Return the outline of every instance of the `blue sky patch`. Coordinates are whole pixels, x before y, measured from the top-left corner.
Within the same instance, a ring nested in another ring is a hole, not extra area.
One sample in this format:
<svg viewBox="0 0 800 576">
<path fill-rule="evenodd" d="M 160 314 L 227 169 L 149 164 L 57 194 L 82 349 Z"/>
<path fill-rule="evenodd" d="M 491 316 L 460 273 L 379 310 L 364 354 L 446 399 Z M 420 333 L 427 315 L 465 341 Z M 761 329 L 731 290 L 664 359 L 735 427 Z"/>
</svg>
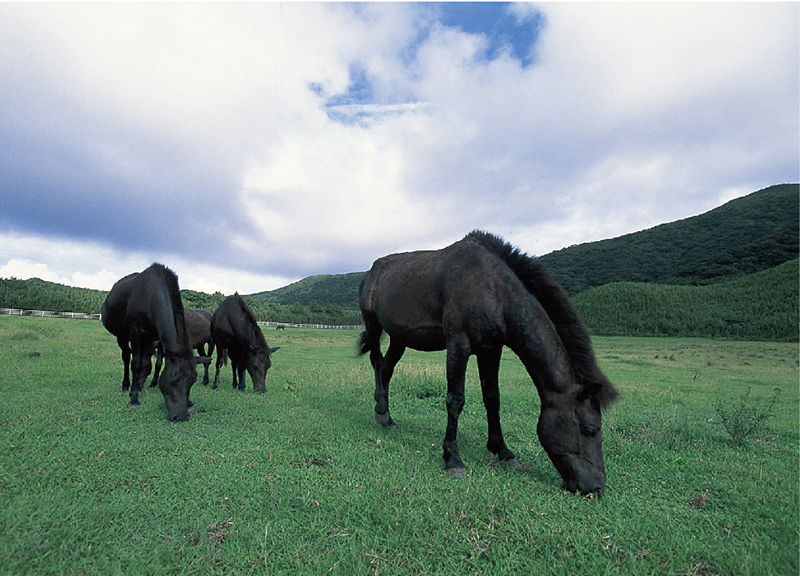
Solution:
<svg viewBox="0 0 800 576">
<path fill-rule="evenodd" d="M 533 47 L 544 24 L 544 17 L 537 11 L 522 20 L 510 10 L 510 3 L 488 2 L 437 2 L 418 5 L 433 14 L 432 22 L 437 22 L 443 26 L 459 29 L 465 33 L 483 35 L 489 42 L 481 60 L 491 61 L 507 54 L 520 62 L 524 68 L 534 63 Z M 365 70 L 353 66 L 350 71 L 350 83 L 345 93 L 326 95 L 321 85 L 313 83 L 308 86 L 316 94 L 327 98 L 324 105 L 325 111 L 331 119 L 346 124 L 361 124 L 376 116 L 381 107 L 376 104 L 370 79 Z M 421 30 L 414 42 L 408 46 L 406 58 L 409 64 L 415 59 L 418 49 L 428 39 L 430 28 Z M 388 103 L 392 113 L 398 113 L 397 103 Z"/>
</svg>

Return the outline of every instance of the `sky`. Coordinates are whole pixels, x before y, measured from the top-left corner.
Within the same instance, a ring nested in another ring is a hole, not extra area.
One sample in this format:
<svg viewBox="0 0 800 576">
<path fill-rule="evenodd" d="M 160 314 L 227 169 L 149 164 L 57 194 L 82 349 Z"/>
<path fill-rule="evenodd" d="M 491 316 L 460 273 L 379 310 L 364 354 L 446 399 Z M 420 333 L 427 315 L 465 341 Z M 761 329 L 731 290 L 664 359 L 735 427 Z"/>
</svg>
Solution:
<svg viewBox="0 0 800 576">
<path fill-rule="evenodd" d="M 0 3 L 0 277 L 39 278 L 68 285 L 108 290 L 116 280 L 157 260 L 175 270 L 183 289 L 246 294 L 275 289 L 311 275 L 364 271 L 386 253 L 446 247 L 476 228 L 496 234 L 534 256 L 577 244 L 614 237 L 706 212 L 732 199 L 774 184 L 800 181 L 800 5 L 796 3 L 451 3 Z"/>
</svg>

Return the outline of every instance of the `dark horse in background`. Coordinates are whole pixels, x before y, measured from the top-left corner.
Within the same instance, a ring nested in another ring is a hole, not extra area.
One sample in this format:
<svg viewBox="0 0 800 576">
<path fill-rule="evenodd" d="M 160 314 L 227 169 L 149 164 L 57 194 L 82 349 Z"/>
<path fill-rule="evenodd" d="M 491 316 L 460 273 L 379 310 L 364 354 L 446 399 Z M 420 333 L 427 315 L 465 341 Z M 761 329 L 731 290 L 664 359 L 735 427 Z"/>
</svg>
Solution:
<svg viewBox="0 0 800 576">
<path fill-rule="evenodd" d="M 197 310 L 189 309 L 185 309 L 184 314 L 186 327 L 188 332 L 191 346 L 197 353 L 201 357 L 210 357 L 213 355 L 215 344 L 210 334 L 211 312 L 203 309 Z M 153 378 L 150 386 L 155 387 L 158 383 L 158 379 L 163 360 L 163 348 L 159 343 L 156 347 L 157 359 Z M 209 382 L 209 363 L 203 363 L 204 375 L 202 384 L 206 386 Z"/>
<path fill-rule="evenodd" d="M 588 332 L 567 295 L 541 263 L 494 236 L 476 230 L 457 243 L 440 250 L 393 254 L 377 260 L 360 283 L 359 298 L 366 329 L 361 336 L 361 353 L 369 353 L 375 376 L 376 419 L 386 427 L 395 426 L 389 413 L 388 386 L 395 367 L 407 347 L 423 351 L 446 350 L 447 391 L 446 404 L 448 419 L 442 451 L 446 467 L 457 478 L 466 472 L 457 450 L 457 423 L 464 404 L 465 373 L 469 356 L 476 355 L 488 424 L 488 449 L 511 467 L 520 466 L 504 441 L 499 418 L 498 371 L 504 344 L 520 358 L 538 390 L 542 405 L 537 430 L 540 442 L 563 479 L 566 490 L 603 494 L 605 487 L 605 471 L 601 445 L 601 408 L 615 400 L 618 392 L 597 366 Z M 385 357 L 380 351 L 380 337 L 384 329 L 391 338 Z"/>
<path fill-rule="evenodd" d="M 266 391 L 265 380 L 267 371 L 271 366 L 270 356 L 281 347 L 269 348 L 263 333 L 256 320 L 254 313 L 237 292 L 224 300 L 213 314 L 211 320 L 211 335 L 217 347 L 216 375 L 213 388 L 217 387 L 219 372 L 226 354 L 230 358 L 233 372 L 233 387 L 237 388 L 237 375 L 239 390 L 245 390 L 245 369 L 251 375 L 254 391 L 262 393 Z"/>
<path fill-rule="evenodd" d="M 115 284 L 104 305 L 104 324 L 116 336 L 125 360 L 124 336 L 117 335 L 109 326 L 118 331 L 127 329 L 126 347 L 130 343 L 129 353 L 132 378 L 130 385 L 130 407 L 139 406 L 138 396 L 144 382 L 151 370 L 151 359 L 156 341 L 163 346 L 166 359 L 164 369 L 159 379 L 159 387 L 165 399 L 169 420 L 174 421 L 188 420 L 189 414 L 189 390 L 197 378 L 196 367 L 197 362 L 210 363 L 210 357 L 197 358 L 193 356 L 185 323 L 183 305 L 181 299 L 176 275 L 163 265 L 155 263 L 143 272 L 127 276 Z M 121 317 L 117 315 L 124 306 L 125 312 Z"/>
</svg>

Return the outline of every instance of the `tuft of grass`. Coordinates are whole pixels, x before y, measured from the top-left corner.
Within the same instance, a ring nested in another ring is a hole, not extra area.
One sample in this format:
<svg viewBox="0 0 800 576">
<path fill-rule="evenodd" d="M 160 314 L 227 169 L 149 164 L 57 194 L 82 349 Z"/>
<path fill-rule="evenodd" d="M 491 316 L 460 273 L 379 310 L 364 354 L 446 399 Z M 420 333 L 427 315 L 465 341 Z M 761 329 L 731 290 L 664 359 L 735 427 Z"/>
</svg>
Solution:
<svg viewBox="0 0 800 576">
<path fill-rule="evenodd" d="M 749 386 L 738 402 L 718 396 L 715 402 L 715 409 L 726 431 L 730 436 L 733 442 L 742 446 L 748 439 L 765 429 L 768 420 L 774 417 L 774 408 L 781 391 L 778 387 L 774 388 L 772 397 L 765 400 L 750 400 L 751 387 Z"/>
</svg>

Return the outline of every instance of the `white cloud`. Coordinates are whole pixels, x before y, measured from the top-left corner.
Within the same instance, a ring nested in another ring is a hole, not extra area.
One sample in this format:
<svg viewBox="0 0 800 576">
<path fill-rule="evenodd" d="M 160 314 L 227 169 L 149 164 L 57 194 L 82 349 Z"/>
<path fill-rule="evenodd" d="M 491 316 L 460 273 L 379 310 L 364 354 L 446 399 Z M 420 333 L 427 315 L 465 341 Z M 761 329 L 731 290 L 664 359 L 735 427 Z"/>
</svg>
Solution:
<svg viewBox="0 0 800 576">
<path fill-rule="evenodd" d="M 0 264 L 0 278 L 11 278 L 27 279 L 37 277 L 43 280 L 72 286 L 102 290 L 109 290 L 116 281 L 129 273 L 144 270 L 153 262 L 161 262 L 178 274 L 180 287 L 210 293 L 217 291 L 228 294 L 238 291 L 243 295 L 277 288 L 297 280 L 296 278 L 258 274 L 239 269 L 205 264 L 186 259 L 173 253 L 158 253 L 148 254 L 126 253 L 95 243 L 4 233 L 0 232 Z"/>
<path fill-rule="evenodd" d="M 479 226 L 518 242 L 524 250 L 540 254 L 572 244 L 617 235 L 706 211 L 732 196 L 798 178 L 798 6 L 794 4 L 605 4 L 519 4 L 512 10 L 532 26 L 531 10 L 542 10 L 546 22 L 536 45 L 534 63 L 526 67 L 508 55 L 485 59 L 486 38 L 435 23 L 433 10 L 425 4 L 156 4 L 0 4 L 0 74 L 9 79 L 0 89 L 0 131 L 9 143 L 0 153 L 5 188 L 18 180 L 0 217 L 15 234 L 0 232 L 0 262 L 20 261 L 63 280 L 100 285 L 159 260 L 176 269 L 185 288 L 247 293 L 266 290 L 310 274 L 360 271 L 389 251 L 441 247 Z M 354 74 L 364 78 L 367 102 L 345 98 Z"/>
</svg>

